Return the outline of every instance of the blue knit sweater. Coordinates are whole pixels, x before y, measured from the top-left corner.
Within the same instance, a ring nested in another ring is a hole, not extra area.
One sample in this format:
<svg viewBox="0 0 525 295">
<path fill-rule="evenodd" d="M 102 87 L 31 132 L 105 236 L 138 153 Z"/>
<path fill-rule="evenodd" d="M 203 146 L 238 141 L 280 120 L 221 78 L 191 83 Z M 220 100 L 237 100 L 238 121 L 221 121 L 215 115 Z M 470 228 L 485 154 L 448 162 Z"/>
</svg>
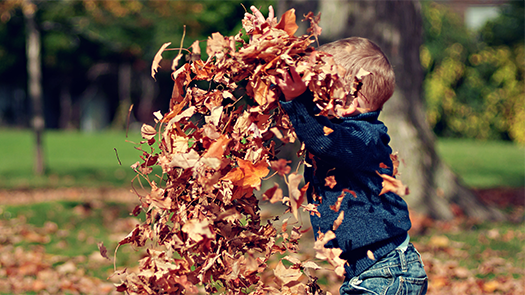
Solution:
<svg viewBox="0 0 525 295">
<path fill-rule="evenodd" d="M 348 279 L 358 275 L 400 245 L 407 237 L 407 232 L 411 226 L 407 206 L 402 198 L 391 192 L 379 196 L 382 186 L 382 179 L 377 173 L 392 175 L 393 165 L 390 156 L 392 151 L 388 144 L 390 140 L 386 126 L 378 119 L 379 111 L 331 120 L 323 116 L 315 116 L 320 110 L 312 101 L 312 94 L 308 91 L 301 96 L 289 102 L 281 102 L 281 106 L 288 114 L 298 137 L 304 143 L 308 153 L 306 159 L 309 164 L 304 171 L 305 182 L 310 183 L 307 194 L 308 202 L 316 204 L 321 216 L 311 215 L 311 222 L 316 240 L 319 231 L 324 233 L 333 229 L 333 225 L 340 213 L 331 208 L 345 189 L 355 192 L 355 196 L 346 192 L 339 209 L 344 211 L 344 218 L 341 225 L 334 231 L 336 238 L 328 242 L 324 247 L 336 247 L 344 250 L 340 257 L 348 261 L 345 265 L 345 275 Z M 332 188 L 327 186 L 325 179 L 329 176 L 335 176 L 336 185 Z M 324 126 L 333 130 L 331 134 L 325 135 Z M 370 249 L 375 259 L 370 259 L 367 254 Z"/>
</svg>

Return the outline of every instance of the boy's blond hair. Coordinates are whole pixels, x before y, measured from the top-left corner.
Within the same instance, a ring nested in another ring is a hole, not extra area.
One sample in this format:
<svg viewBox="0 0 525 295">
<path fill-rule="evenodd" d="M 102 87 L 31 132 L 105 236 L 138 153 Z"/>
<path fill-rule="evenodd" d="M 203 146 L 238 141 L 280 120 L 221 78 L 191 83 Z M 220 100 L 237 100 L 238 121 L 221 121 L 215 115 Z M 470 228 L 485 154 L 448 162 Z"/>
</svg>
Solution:
<svg viewBox="0 0 525 295">
<path fill-rule="evenodd" d="M 346 85 L 351 86 L 359 70 L 362 69 L 372 73 L 363 77 L 360 92 L 363 99 L 360 101 L 361 107 L 374 111 L 382 108 L 383 104 L 392 96 L 395 88 L 395 77 L 393 69 L 387 57 L 377 45 L 368 39 L 359 37 L 351 37 L 322 45 L 317 50 L 331 54 L 336 64 L 343 66 L 347 70 L 344 79 Z"/>
</svg>

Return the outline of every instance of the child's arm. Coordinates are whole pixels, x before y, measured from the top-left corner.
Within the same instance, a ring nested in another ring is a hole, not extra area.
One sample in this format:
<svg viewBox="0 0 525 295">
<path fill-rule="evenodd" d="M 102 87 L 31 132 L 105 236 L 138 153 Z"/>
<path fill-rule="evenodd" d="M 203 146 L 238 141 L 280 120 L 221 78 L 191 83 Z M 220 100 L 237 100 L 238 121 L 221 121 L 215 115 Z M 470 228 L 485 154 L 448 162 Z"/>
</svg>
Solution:
<svg viewBox="0 0 525 295">
<path fill-rule="evenodd" d="M 377 162 L 377 167 L 379 167 L 379 162 L 383 162 L 388 165 L 389 159 L 377 158 L 383 155 L 391 155 L 391 150 L 388 146 L 389 136 L 388 138 L 386 127 L 378 122 L 373 116 L 377 117 L 378 114 L 373 112 L 362 115 L 370 118 L 364 121 L 358 120 L 344 119 L 344 122 L 333 122 L 325 116 L 319 116 L 319 109 L 313 102 L 313 94 L 306 92 L 296 99 L 285 102 L 281 102 L 281 106 L 289 116 L 296 133 L 301 141 L 305 144 L 307 150 L 326 161 L 332 162 L 335 166 L 361 167 L 365 159 L 369 162 Z"/>
</svg>

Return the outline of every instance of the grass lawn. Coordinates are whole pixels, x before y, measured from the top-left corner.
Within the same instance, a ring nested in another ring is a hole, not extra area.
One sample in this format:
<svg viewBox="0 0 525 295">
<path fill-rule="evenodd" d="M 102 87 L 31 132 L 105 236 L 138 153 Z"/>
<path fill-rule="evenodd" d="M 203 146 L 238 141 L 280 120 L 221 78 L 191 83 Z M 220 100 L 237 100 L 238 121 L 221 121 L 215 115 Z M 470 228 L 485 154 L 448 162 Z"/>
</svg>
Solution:
<svg viewBox="0 0 525 295">
<path fill-rule="evenodd" d="M 0 188 L 35 188 L 69 186 L 126 186 L 135 175 L 130 165 L 138 161 L 141 152 L 135 149 L 133 143 L 126 141 L 125 133 L 108 131 L 95 133 L 67 132 L 59 131 L 46 131 L 44 139 L 45 151 L 45 158 L 47 167 L 45 176 L 35 177 L 32 173 L 34 156 L 32 132 L 25 130 L 0 130 L 0 153 L 4 156 L 0 166 Z M 454 171 L 462 177 L 467 186 L 477 188 L 502 187 L 521 187 L 525 185 L 525 147 L 508 142 L 487 142 L 459 139 L 439 139 L 437 148 L 444 161 L 450 165 Z M 141 139 L 139 131 L 130 131 L 127 140 L 138 143 Z M 114 149 L 117 149 L 121 165 L 120 165 Z"/>
<path fill-rule="evenodd" d="M 4 155 L 0 170 L 0 188 L 31 188 L 72 186 L 121 186 L 129 183 L 136 173 L 129 166 L 139 160 L 141 152 L 135 149 L 133 143 L 126 141 L 125 132 L 109 132 L 92 133 L 47 131 L 44 137 L 44 148 L 46 167 L 46 175 L 39 177 L 33 176 L 33 166 L 34 156 L 33 137 L 31 131 L 21 130 L 0 130 L 0 153 Z M 139 132 L 133 134 L 130 132 L 127 140 L 137 142 L 141 140 Z"/>
<path fill-rule="evenodd" d="M 521 187 L 525 186 L 525 147 L 510 142 L 496 141 L 488 141 L 490 142 L 461 139 L 440 139 L 437 144 L 437 149 L 442 158 L 447 164 L 451 166 L 452 170 L 462 177 L 463 181 L 470 187 L 477 188 L 504 187 Z"/>
</svg>

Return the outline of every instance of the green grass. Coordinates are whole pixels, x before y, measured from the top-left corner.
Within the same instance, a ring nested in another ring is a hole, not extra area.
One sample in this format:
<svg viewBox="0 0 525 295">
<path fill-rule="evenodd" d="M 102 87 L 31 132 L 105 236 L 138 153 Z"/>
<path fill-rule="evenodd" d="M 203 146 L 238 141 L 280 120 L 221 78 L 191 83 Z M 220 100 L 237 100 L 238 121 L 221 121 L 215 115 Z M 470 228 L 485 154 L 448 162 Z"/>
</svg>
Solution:
<svg viewBox="0 0 525 295">
<path fill-rule="evenodd" d="M 0 153 L 3 157 L 0 167 L 0 188 L 40 188 L 44 187 L 77 186 L 87 187 L 92 186 L 124 186 L 129 184 L 135 173 L 129 166 L 140 159 L 141 152 L 135 149 L 133 143 L 126 142 L 125 132 L 112 132 L 108 131 L 95 133 L 67 132 L 63 131 L 46 131 L 44 138 L 46 167 L 46 175 L 39 177 L 33 176 L 33 162 L 34 158 L 32 133 L 27 130 L 0 130 Z M 502 187 L 521 187 L 525 185 L 525 147 L 509 142 L 488 142 L 460 139 L 438 139 L 437 148 L 444 161 L 463 179 L 467 186 L 477 188 Z M 127 140 L 137 142 L 141 140 L 139 131 L 130 132 Z M 119 165 L 114 148 L 117 149 L 122 166 Z"/>
<path fill-rule="evenodd" d="M 461 139 L 440 139 L 437 145 L 437 149 L 442 158 L 463 180 L 467 186 L 475 188 L 506 187 L 521 187 L 525 186 L 525 147 L 510 142 L 496 141 L 488 141 L 490 142 Z"/>
<path fill-rule="evenodd" d="M 140 152 L 134 148 L 134 144 L 126 141 L 125 132 L 108 132 L 92 133 L 47 131 L 44 136 L 44 148 L 46 167 L 46 175 L 39 177 L 33 176 L 33 165 L 34 157 L 33 136 L 30 131 L 22 130 L 0 130 L 0 153 L 3 157 L 0 167 L 0 188 L 34 188 L 68 186 L 121 186 L 129 183 L 135 173 L 129 166 L 139 160 Z M 141 140 L 139 133 L 129 135 L 128 140 L 136 142 Z M 114 149 L 117 149 L 118 155 L 122 165 L 120 165 Z"/>
</svg>

